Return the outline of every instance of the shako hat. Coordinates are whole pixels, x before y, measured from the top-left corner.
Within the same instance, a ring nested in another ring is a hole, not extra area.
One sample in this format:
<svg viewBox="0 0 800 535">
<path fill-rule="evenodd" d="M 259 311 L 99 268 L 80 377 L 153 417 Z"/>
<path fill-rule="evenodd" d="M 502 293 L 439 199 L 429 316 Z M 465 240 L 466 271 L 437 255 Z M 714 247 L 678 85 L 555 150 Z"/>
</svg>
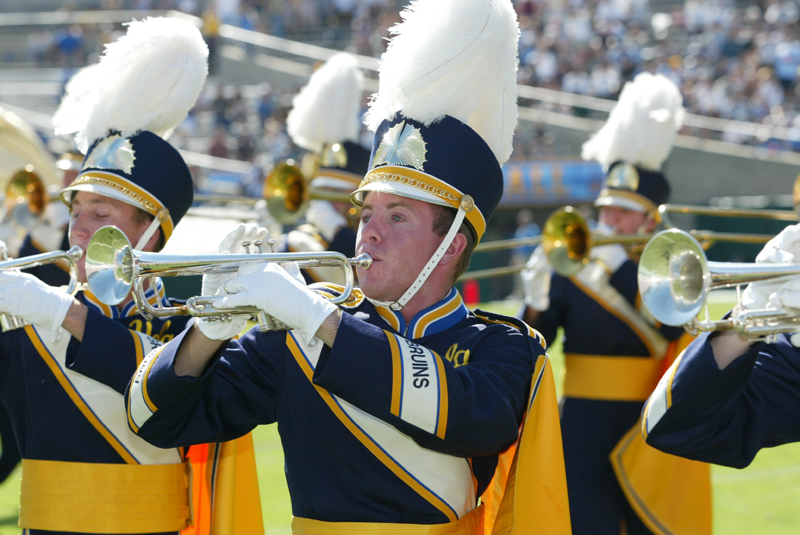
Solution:
<svg viewBox="0 0 800 535">
<path fill-rule="evenodd" d="M 375 135 L 369 171 L 353 196 L 355 204 L 361 204 L 369 191 L 382 191 L 459 209 L 464 204 L 465 217 L 478 242 L 484 234 L 487 223 L 502 197 L 503 184 L 502 165 L 511 155 L 513 134 L 517 120 L 517 99 L 516 80 L 519 30 L 515 11 L 510 0 L 415 0 L 400 15 L 404 21 L 389 30 L 394 36 L 381 60 L 379 93 L 373 99 L 365 121 Z"/>
<path fill-rule="evenodd" d="M 658 220 L 658 206 L 667 202 L 670 194 L 669 182 L 661 171 L 663 163 L 669 155 L 685 114 L 680 92 L 673 82 L 661 74 L 641 73 L 624 86 L 617 103 L 603 127 L 587 142 L 583 145 L 582 158 L 586 160 L 596 160 L 602 165 L 606 173 L 602 189 L 595 202 L 595 206 L 615 206 L 651 214 Z"/>
<path fill-rule="evenodd" d="M 79 175 L 61 194 L 62 201 L 69 206 L 76 191 L 92 192 L 126 202 L 154 216 L 154 222 L 142 238 L 139 247 L 161 226 L 165 243 L 172 234 L 174 227 L 187 212 L 193 201 L 193 182 L 189 169 L 178 151 L 165 140 L 185 118 L 202 90 L 207 74 L 208 49 L 198 29 L 189 22 L 173 18 L 148 18 L 128 23 L 128 32 L 117 41 L 108 45 L 99 63 L 79 71 L 68 84 L 66 94 L 54 119 L 57 134 L 74 133 L 78 149 L 86 154 Z"/>
<path fill-rule="evenodd" d="M 413 0 L 400 15 L 403 21 L 389 30 L 393 37 L 381 60 L 379 93 L 372 99 L 365 121 L 375 134 L 369 171 L 351 198 L 359 206 L 370 191 L 380 191 L 454 208 L 457 214 L 450 230 L 418 278 L 397 302 L 380 304 L 401 309 L 422 285 L 450 244 L 465 218 L 478 243 L 483 235 L 488 221 L 502 197 L 503 185 L 502 166 L 511 155 L 513 134 L 517 120 L 517 93 L 516 82 L 519 30 L 515 11 L 510 0 Z"/>
<path fill-rule="evenodd" d="M 363 86 L 363 75 L 354 56 L 348 53 L 337 53 L 311 75 L 308 83 L 293 99 L 292 108 L 287 117 L 287 132 L 296 144 L 314 154 L 319 162 L 311 181 L 315 186 L 354 191 L 368 169 L 370 151 L 358 144 L 361 128 L 360 117 Z"/>
</svg>

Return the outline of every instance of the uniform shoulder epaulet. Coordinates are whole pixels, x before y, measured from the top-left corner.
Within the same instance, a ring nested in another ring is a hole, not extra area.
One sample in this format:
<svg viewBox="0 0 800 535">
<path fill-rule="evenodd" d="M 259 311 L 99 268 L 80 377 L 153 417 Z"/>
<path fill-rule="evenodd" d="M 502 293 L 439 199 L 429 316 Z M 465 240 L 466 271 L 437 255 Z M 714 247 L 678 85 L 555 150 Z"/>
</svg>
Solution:
<svg viewBox="0 0 800 535">
<path fill-rule="evenodd" d="M 520 319 L 510 316 L 503 315 L 485 311 L 476 308 L 473 313 L 477 318 L 488 323 L 509 325 L 515 328 L 533 338 L 541 345 L 543 349 L 547 349 L 547 345 L 545 339 L 539 332 L 528 325 Z"/>
<path fill-rule="evenodd" d="M 314 283 L 308 287 L 324 297 L 331 299 L 341 296 L 344 291 L 344 286 L 331 283 Z M 347 301 L 339 306 L 346 308 L 355 308 L 361 305 L 365 298 L 363 293 L 359 288 L 354 288 L 350 296 Z"/>
</svg>

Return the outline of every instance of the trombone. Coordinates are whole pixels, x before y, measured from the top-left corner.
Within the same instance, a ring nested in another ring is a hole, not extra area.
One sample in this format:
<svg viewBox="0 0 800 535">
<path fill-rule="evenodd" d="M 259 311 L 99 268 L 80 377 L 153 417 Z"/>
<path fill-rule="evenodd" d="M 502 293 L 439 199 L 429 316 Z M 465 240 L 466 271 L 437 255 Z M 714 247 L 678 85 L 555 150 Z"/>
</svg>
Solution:
<svg viewBox="0 0 800 535">
<path fill-rule="evenodd" d="M 743 311 L 736 317 L 717 321 L 696 319 L 703 309 L 708 319 L 707 299 L 709 291 L 719 288 L 737 287 L 737 297 L 743 284 L 752 282 L 772 280 L 784 280 L 800 274 L 800 264 L 768 264 L 709 262 L 700 243 L 688 233 L 677 229 L 668 229 L 657 234 L 645 247 L 638 267 L 638 283 L 643 303 L 656 319 L 666 325 L 683 326 L 690 332 L 733 330 L 753 341 L 768 339 L 774 334 L 797 331 L 800 326 L 800 317 L 782 310 L 770 309 Z"/>
<path fill-rule="evenodd" d="M 577 274 L 588 262 L 592 247 L 617 243 L 625 245 L 644 245 L 657 233 L 620 235 L 610 235 L 591 233 L 584 219 L 574 208 L 568 206 L 552 212 L 545 224 L 541 236 L 529 238 L 502 240 L 480 244 L 475 248 L 475 252 L 489 252 L 531 245 L 542 245 L 555 272 L 567 277 Z M 676 206 L 666 204 L 658 207 L 665 227 L 675 228 L 667 213 L 680 213 L 729 217 L 760 217 L 790 221 L 797 221 L 797 214 L 789 210 L 768 210 L 728 209 L 690 205 Z M 767 243 L 774 235 L 690 230 L 690 234 L 704 243 L 702 248 L 706 249 L 716 242 L 757 243 Z M 515 274 L 525 269 L 525 265 L 516 265 L 466 272 L 460 279 L 480 279 Z"/>
<path fill-rule="evenodd" d="M 57 262 L 63 260 L 68 262 L 70 273 L 70 281 L 66 289 L 67 294 L 74 295 L 78 289 L 78 278 L 77 261 L 83 257 L 84 251 L 80 246 L 76 245 L 65 251 L 57 251 L 9 260 L 5 247 L 0 251 L 0 255 L 3 259 L 0 263 L 0 271 L 14 269 L 26 269 Z M 0 326 L 3 332 L 24 327 L 29 323 L 15 316 L 7 314 L 0 314 Z"/>
<path fill-rule="evenodd" d="M 262 199 L 239 196 L 209 195 L 195 195 L 194 200 L 200 202 L 207 202 L 211 203 L 228 202 L 252 206 L 263 199 L 266 201 L 269 212 L 277 221 L 283 224 L 291 224 L 298 220 L 306 212 L 309 200 L 324 200 L 332 202 L 339 202 L 350 203 L 350 193 L 346 192 L 330 191 L 309 186 L 305 177 L 300 168 L 291 159 L 278 163 L 265 179 L 263 190 Z"/>
<path fill-rule="evenodd" d="M 152 287 L 156 276 L 183 276 L 210 273 L 235 273 L 241 265 L 263 262 L 296 262 L 301 269 L 321 267 L 341 267 L 345 275 L 345 289 L 339 297 L 329 299 L 334 304 L 342 304 L 350 298 L 354 284 L 353 267 L 369 268 L 373 261 L 366 252 L 350 260 L 340 253 L 332 252 L 304 253 L 261 253 L 262 242 L 252 243 L 259 249 L 258 253 L 219 255 L 173 255 L 134 251 L 126 235 L 116 227 L 106 226 L 96 232 L 87 246 L 86 263 L 87 280 L 92 291 L 103 303 L 110 305 L 120 304 L 133 289 L 133 297 L 140 313 L 146 318 L 182 315 L 227 319 L 236 314 L 247 314 L 258 319 L 261 332 L 283 328 L 259 309 L 251 307 L 242 307 L 226 309 L 213 308 L 212 303 L 220 296 L 202 296 L 189 298 L 185 305 L 165 307 L 158 303 L 153 307 L 145 297 L 144 279 L 149 279 Z M 250 242 L 243 242 L 244 247 L 249 251 Z"/>
</svg>

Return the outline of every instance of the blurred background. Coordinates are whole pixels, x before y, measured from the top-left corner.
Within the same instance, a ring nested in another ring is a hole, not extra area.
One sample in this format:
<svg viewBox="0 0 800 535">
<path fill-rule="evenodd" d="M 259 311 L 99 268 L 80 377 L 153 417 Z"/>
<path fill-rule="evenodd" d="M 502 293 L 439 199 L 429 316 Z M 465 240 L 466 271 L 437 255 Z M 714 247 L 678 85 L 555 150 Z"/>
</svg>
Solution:
<svg viewBox="0 0 800 535">
<path fill-rule="evenodd" d="M 688 116 L 665 170 L 673 189 L 672 202 L 755 208 L 791 208 L 791 189 L 800 169 L 800 40 L 799 9 L 796 1 L 669 0 L 515 0 L 522 32 L 519 47 L 520 118 L 512 158 L 505 167 L 505 196 L 484 241 L 536 234 L 551 210 L 564 204 L 587 205 L 584 212 L 592 218 L 591 202 L 599 190 L 603 172 L 596 163 L 580 161 L 580 145 L 601 126 L 625 82 L 641 71 L 664 73 L 681 88 Z M 70 148 L 70 140 L 54 137 L 50 121 L 67 81 L 78 68 L 96 62 L 105 44 L 114 40 L 130 19 L 159 15 L 187 17 L 201 27 L 211 51 L 211 75 L 195 108 L 171 139 L 192 166 L 198 192 L 260 197 L 264 176 L 277 161 L 303 156 L 286 134 L 285 121 L 294 94 L 303 86 L 315 65 L 341 49 L 358 55 L 367 80 L 363 109 L 377 85 L 377 60 L 385 49 L 388 29 L 399 20 L 398 11 L 408 2 L 400 0 L 3 0 L 0 4 L 0 106 L 27 121 L 55 154 Z M 682 228 L 773 233 L 786 223 L 687 216 L 673 218 Z M 480 281 L 480 297 L 483 301 L 520 297 L 511 276 Z M 475 254 L 473 270 L 523 261 L 531 248 Z M 712 260 L 752 260 L 760 245 L 718 244 L 708 252 Z M 371 134 L 364 129 L 361 143 L 371 146 Z"/>
</svg>

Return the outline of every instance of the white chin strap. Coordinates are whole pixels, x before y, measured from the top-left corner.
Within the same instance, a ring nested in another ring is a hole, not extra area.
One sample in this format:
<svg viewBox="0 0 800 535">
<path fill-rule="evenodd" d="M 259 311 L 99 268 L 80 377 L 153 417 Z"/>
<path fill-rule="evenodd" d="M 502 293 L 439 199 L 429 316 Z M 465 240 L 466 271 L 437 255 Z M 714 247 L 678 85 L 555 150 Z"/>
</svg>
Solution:
<svg viewBox="0 0 800 535">
<path fill-rule="evenodd" d="M 158 213 L 142 236 L 134 247 L 133 249 L 138 251 L 142 250 L 161 225 L 161 223 L 167 219 L 169 214 L 168 210 L 165 208 L 158 212 Z"/>
<path fill-rule="evenodd" d="M 374 305 L 386 307 L 396 311 L 401 310 L 423 285 L 449 247 L 458 232 L 467 213 L 474 209 L 474 202 L 470 195 L 465 195 L 462 199 L 458 211 L 452 224 L 447 234 L 438 248 L 424 267 L 415 281 L 407 290 L 400 299 L 394 302 L 369 299 Z"/>
</svg>

